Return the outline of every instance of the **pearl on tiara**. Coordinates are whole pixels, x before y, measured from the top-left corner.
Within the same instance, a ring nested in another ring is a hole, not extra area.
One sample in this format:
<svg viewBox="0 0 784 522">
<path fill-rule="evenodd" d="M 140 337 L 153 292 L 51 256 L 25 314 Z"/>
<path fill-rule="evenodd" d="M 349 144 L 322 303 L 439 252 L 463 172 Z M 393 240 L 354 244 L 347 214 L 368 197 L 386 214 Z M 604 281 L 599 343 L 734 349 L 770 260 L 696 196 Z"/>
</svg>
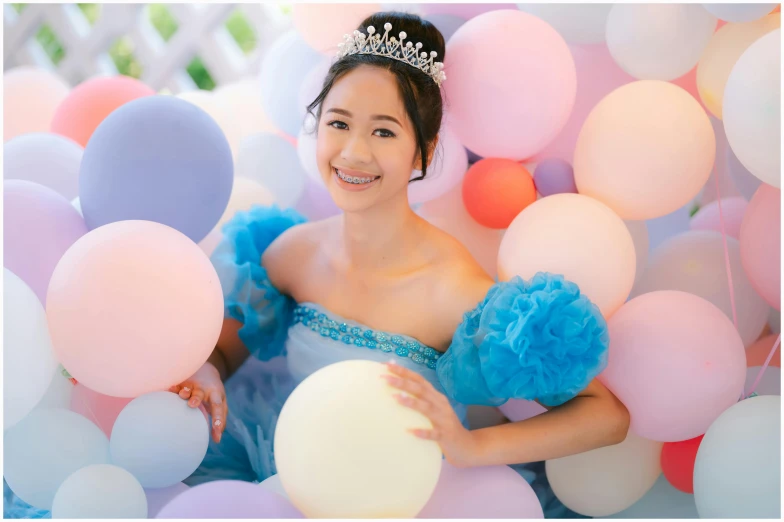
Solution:
<svg viewBox="0 0 784 522">
<path fill-rule="evenodd" d="M 338 44 L 337 59 L 350 55 L 357 54 L 367 54 L 385 57 L 403 62 L 424 72 L 439 86 L 446 80 L 446 75 L 443 71 L 444 63 L 433 61 L 437 56 L 437 51 L 430 51 L 428 60 L 428 53 L 424 52 L 418 55 L 418 51 L 424 46 L 418 42 L 412 47 L 412 42 L 402 43 L 408 35 L 402 31 L 398 34 L 399 40 L 393 36 L 387 37 L 392 28 L 392 24 L 388 22 L 384 24 L 384 36 L 376 34 L 374 26 L 367 26 L 367 35 L 358 30 L 353 30 L 353 35 L 344 34 L 344 42 Z"/>
</svg>

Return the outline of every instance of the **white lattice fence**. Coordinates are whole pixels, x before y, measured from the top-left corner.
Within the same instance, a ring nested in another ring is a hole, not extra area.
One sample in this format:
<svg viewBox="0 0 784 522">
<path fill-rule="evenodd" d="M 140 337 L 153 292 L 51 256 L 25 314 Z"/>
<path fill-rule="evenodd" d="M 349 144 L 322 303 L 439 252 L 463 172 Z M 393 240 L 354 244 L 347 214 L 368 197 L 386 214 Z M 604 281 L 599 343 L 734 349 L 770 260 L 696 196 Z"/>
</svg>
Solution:
<svg viewBox="0 0 784 522">
<path fill-rule="evenodd" d="M 195 83 L 186 71 L 186 65 L 198 56 L 217 85 L 229 83 L 258 72 L 264 52 L 277 37 L 292 26 L 289 19 L 276 4 L 165 4 L 177 22 L 176 31 L 167 42 L 152 25 L 147 12 L 148 4 L 103 4 L 98 18 L 92 26 L 76 4 L 28 4 L 20 14 L 9 4 L 4 4 L 4 70 L 21 65 L 35 65 L 56 71 L 73 85 L 97 74 L 117 74 L 117 69 L 109 54 L 110 47 L 120 38 L 127 38 L 142 69 L 141 80 L 157 90 L 167 88 L 174 93 L 195 89 Z M 225 26 L 226 19 L 236 10 L 240 10 L 255 32 L 257 43 L 252 53 L 245 55 Z M 43 26 L 50 28 L 64 49 L 64 56 L 56 66 L 35 37 Z"/>
</svg>

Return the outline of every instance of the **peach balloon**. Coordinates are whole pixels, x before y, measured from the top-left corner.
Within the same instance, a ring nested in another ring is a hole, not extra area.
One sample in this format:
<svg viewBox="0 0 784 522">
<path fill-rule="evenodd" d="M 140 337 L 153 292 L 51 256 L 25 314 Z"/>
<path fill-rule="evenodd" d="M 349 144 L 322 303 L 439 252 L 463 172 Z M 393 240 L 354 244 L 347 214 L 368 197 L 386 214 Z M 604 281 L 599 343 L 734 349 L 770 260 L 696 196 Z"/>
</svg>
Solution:
<svg viewBox="0 0 784 522">
<path fill-rule="evenodd" d="M 758 189 L 749 203 L 741 225 L 740 236 L 740 248 L 743 267 L 753 287 L 776 310 L 781 310 L 781 200 L 780 190 L 763 183 Z"/>
<path fill-rule="evenodd" d="M 714 132 L 708 117 L 697 101 L 684 90 L 670 83 L 661 81 L 638 81 L 618 88 L 603 99 L 588 116 L 578 138 L 574 158 L 575 180 L 579 193 L 602 201 L 624 219 L 641 220 L 656 218 L 670 213 L 682 207 L 696 196 L 709 178 L 714 162 L 716 147 Z M 690 136 L 687 144 L 683 139 L 684 135 Z"/>
<path fill-rule="evenodd" d="M 243 139 L 254 134 L 272 132 L 277 130 L 265 112 L 261 103 L 261 87 L 258 78 L 250 78 L 218 87 L 213 91 L 215 99 L 228 113 L 236 134 L 237 143 L 241 143 Z"/>
<path fill-rule="evenodd" d="M 228 142 L 235 160 L 237 159 L 240 143 L 243 139 L 240 126 L 238 122 L 240 118 L 236 117 L 230 110 L 230 106 L 224 103 L 225 97 L 219 97 L 209 91 L 201 90 L 194 90 L 178 94 L 177 97 L 195 105 L 205 111 L 216 122 L 223 132 Z"/>
<path fill-rule="evenodd" d="M 751 22 L 743 23 L 730 23 L 715 32 L 703 53 L 697 68 L 697 83 L 700 97 L 709 111 L 718 118 L 722 118 L 722 106 L 725 86 L 734 65 L 749 46 L 762 36 L 776 29 L 781 27 L 781 13 L 774 13 Z"/>
<path fill-rule="evenodd" d="M 634 242 L 624 222 L 604 204 L 591 198 L 577 194 L 566 193 L 549 196 L 536 201 L 517 216 L 507 230 L 502 240 L 498 256 L 498 272 L 500 280 L 506 281 L 517 275 L 524 279 L 530 279 L 536 272 L 544 271 L 562 275 L 579 286 L 582 293 L 598 306 L 606 319 L 626 301 L 635 279 L 636 258 Z"/>
<path fill-rule="evenodd" d="M 576 89 L 575 65 L 568 47 L 556 30 L 539 18 L 519 11 L 501 10 L 482 14 L 461 25 L 448 42 L 444 68 L 447 78 L 443 85 L 450 108 L 450 121 L 453 129 L 464 146 L 480 156 L 523 160 L 541 151 L 564 127 L 574 104 Z"/>
<path fill-rule="evenodd" d="M 382 10 L 379 3 L 317 4 L 303 4 L 295 3 L 292 7 L 292 20 L 295 27 L 305 42 L 315 50 L 324 54 L 335 54 L 339 43 L 343 42 L 343 34 L 350 34 L 357 29 L 364 19 L 374 13 Z M 383 35 L 383 27 L 375 27 L 379 34 Z M 399 31 L 394 28 L 391 34 L 396 36 Z"/>
<path fill-rule="evenodd" d="M 463 201 L 468 212 L 479 224 L 489 228 L 506 229 L 517 215 L 536 200 L 537 194 L 531 174 L 523 165 L 511 160 L 496 158 L 487 158 L 479 161 L 469 168 L 462 181 Z"/>
<path fill-rule="evenodd" d="M 96 392 L 88 388 L 79 382 L 72 390 L 70 409 L 88 419 L 101 429 L 108 437 L 111 437 L 111 431 L 114 424 L 121 411 L 132 399 L 108 396 Z"/>
<path fill-rule="evenodd" d="M 741 225 L 748 203 L 743 197 L 734 197 L 732 198 L 725 198 L 721 200 L 721 213 L 724 223 L 724 230 L 727 236 L 737 239 L 739 238 Z M 721 232 L 721 222 L 719 210 L 719 201 L 714 201 L 703 207 L 691 218 L 690 225 L 690 230 L 707 230 Z"/>
<path fill-rule="evenodd" d="M 763 366 L 772 348 L 778 337 L 778 334 L 771 334 L 759 339 L 746 349 L 747 367 Z M 769 364 L 772 366 L 781 368 L 781 347 L 778 347 Z"/>
<path fill-rule="evenodd" d="M 29 66 L 23 66 L 9 70 L 3 74 L 3 117 L 4 127 L 3 140 L 6 142 L 19 135 L 36 132 L 49 132 L 52 119 L 57 108 L 68 94 L 70 87 L 63 79 L 48 70 Z"/>
<path fill-rule="evenodd" d="M 70 138 L 84 147 L 100 123 L 113 111 L 126 103 L 144 96 L 151 96 L 156 94 L 154 90 L 140 81 L 130 77 L 117 75 L 119 76 L 97 77 L 89 79 L 74 88 L 57 108 L 51 122 L 51 132 Z"/>
<path fill-rule="evenodd" d="M 719 309 L 704 299 L 685 292 L 667 290 L 647 293 L 628 301 L 608 321 L 611 342 L 607 367 L 598 377 L 626 406 L 631 416 L 630 430 L 644 438 L 665 442 L 681 441 L 703 434 L 717 417 L 740 398 L 746 377 L 746 362 L 743 344 L 730 319 Z"/>
<path fill-rule="evenodd" d="M 223 323 L 223 296 L 217 273 L 207 257 L 186 235 L 162 224 L 145 221 L 126 220 L 105 225 L 91 231 L 79 240 L 66 252 L 53 273 L 47 296 L 47 316 L 53 345 L 57 358 L 76 380 L 99 393 L 116 397 L 135 397 L 142 394 L 166 389 L 190 376 L 206 361 L 217 341 Z"/>
</svg>

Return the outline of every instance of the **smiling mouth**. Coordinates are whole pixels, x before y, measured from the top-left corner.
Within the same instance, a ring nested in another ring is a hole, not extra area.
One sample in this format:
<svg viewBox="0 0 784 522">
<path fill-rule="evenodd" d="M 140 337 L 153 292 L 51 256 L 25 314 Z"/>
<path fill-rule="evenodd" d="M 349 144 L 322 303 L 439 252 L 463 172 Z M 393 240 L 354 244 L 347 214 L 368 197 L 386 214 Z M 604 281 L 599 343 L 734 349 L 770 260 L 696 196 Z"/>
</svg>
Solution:
<svg viewBox="0 0 784 522">
<path fill-rule="evenodd" d="M 360 177 L 350 176 L 346 175 L 337 168 L 333 167 L 333 170 L 338 177 L 343 181 L 347 183 L 359 185 L 370 183 L 380 178 L 380 176 L 368 177 Z"/>
</svg>

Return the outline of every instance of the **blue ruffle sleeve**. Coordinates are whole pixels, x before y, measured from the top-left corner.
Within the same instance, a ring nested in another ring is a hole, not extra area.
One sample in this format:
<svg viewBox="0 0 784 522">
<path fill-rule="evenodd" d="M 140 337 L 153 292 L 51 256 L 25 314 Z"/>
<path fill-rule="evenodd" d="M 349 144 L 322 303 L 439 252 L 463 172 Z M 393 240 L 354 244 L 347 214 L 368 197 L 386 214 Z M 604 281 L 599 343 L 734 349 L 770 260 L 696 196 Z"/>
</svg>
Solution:
<svg viewBox="0 0 784 522">
<path fill-rule="evenodd" d="M 287 330 L 293 319 L 294 300 L 274 287 L 268 277 L 267 271 L 261 264 L 261 256 L 273 241 L 287 229 L 305 222 L 305 218 L 293 209 L 281 209 L 274 205 L 269 207 L 255 206 L 249 211 L 238 212 L 222 229 L 223 239 L 211 256 L 211 260 L 218 273 L 224 296 L 224 317 L 231 317 L 243 323 L 238 333 L 240 338 L 254 357 L 266 361 L 284 353 Z"/>
<path fill-rule="evenodd" d="M 582 294 L 575 283 L 565 280 L 563 276 L 539 272 L 529 282 L 516 277 L 509 281 L 495 284 L 488 292 L 485 299 L 473 310 L 465 314 L 464 319 L 454 335 L 450 347 L 437 363 L 437 375 L 448 397 L 463 403 L 497 406 L 512 398 L 538 401 L 547 406 L 556 406 L 573 398 L 582 390 L 606 367 L 609 342 L 608 327 L 597 306 Z"/>
</svg>

